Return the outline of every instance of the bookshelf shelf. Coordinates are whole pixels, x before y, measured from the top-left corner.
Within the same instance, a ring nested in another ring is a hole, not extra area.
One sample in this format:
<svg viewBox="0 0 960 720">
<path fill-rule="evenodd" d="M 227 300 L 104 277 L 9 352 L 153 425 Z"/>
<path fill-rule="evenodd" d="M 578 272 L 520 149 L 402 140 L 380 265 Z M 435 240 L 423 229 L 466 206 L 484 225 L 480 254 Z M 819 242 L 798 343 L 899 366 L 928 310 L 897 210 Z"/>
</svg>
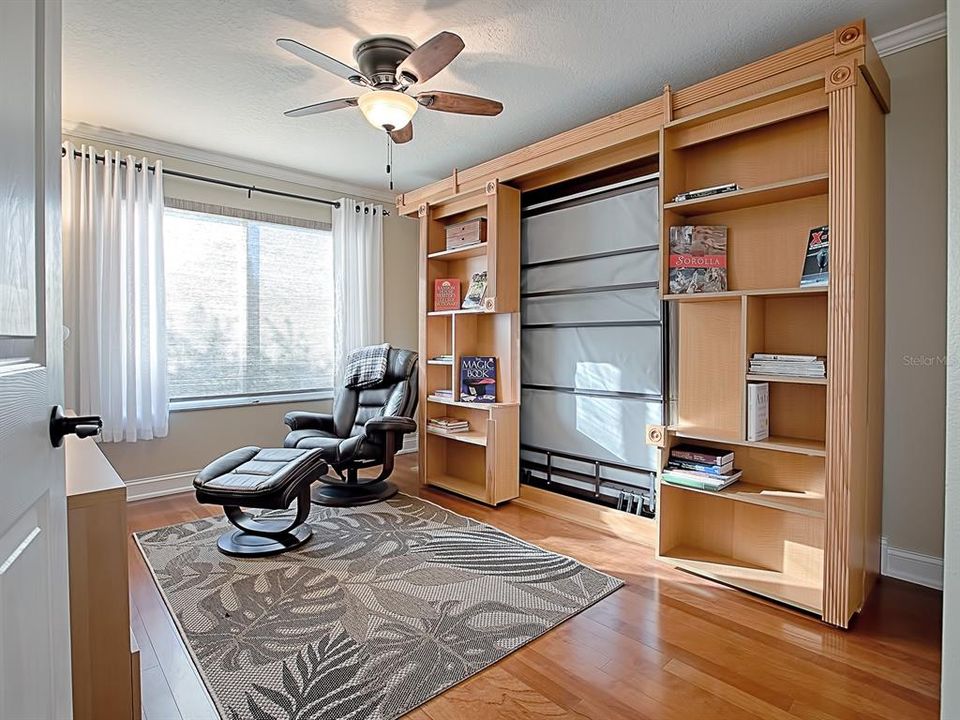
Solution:
<svg viewBox="0 0 960 720">
<path fill-rule="evenodd" d="M 825 445 L 823 441 L 777 436 L 771 436 L 762 441 L 749 441 L 718 433 L 712 433 L 700 428 L 693 429 L 685 428 L 670 428 L 676 437 L 708 443 L 718 443 L 774 450 L 782 452 L 821 457 L 826 455 Z"/>
<path fill-rule="evenodd" d="M 520 403 L 514 402 L 483 403 L 465 402 L 431 395 L 426 397 L 427 402 L 453 406 L 478 410 L 487 410 L 499 408 L 514 407 L 518 407 Z"/>
<path fill-rule="evenodd" d="M 433 317 L 438 317 L 460 315 L 483 314 L 486 312 L 483 308 L 477 308 L 475 309 L 461 309 L 437 311 L 429 311 L 426 316 Z"/>
<path fill-rule="evenodd" d="M 748 373 L 746 377 L 748 382 L 760 382 L 783 383 L 796 384 L 827 385 L 827 378 L 815 378 L 775 375 L 758 374 Z"/>
<path fill-rule="evenodd" d="M 818 173 L 809 176 L 770 183 L 702 198 L 664 204 L 664 209 L 675 212 L 680 215 L 690 216 L 729 211 L 827 194 L 829 177 L 827 173 Z"/>
<path fill-rule="evenodd" d="M 728 487 L 716 492 L 663 483 L 669 487 L 684 491 L 700 493 L 729 500 L 744 502 L 779 510 L 822 518 L 825 510 L 825 501 L 823 492 L 782 489 L 741 480 Z"/>
<path fill-rule="evenodd" d="M 430 253 L 427 257 L 431 260 L 442 260 L 461 259 L 486 256 L 488 244 L 487 241 L 449 250 L 443 250 Z"/>
<path fill-rule="evenodd" d="M 431 435 L 444 438 L 448 440 L 482 446 L 487 446 L 487 435 L 485 431 L 481 431 L 473 430 L 455 433 L 446 433 L 434 430 L 428 427 L 425 431 Z"/>
<path fill-rule="evenodd" d="M 661 553 L 661 557 L 678 567 L 732 586 L 748 590 L 754 593 L 819 615 L 822 611 L 822 587 L 816 579 L 793 577 L 786 572 L 689 545 L 680 545 Z"/>
<path fill-rule="evenodd" d="M 732 290 L 714 293 L 668 294 L 663 295 L 664 300 L 679 302 L 702 302 L 723 299 L 735 299 L 745 297 L 798 297 L 814 295 L 825 295 L 829 292 L 827 286 L 819 286 L 806 288 L 775 288 L 748 290 Z"/>
<path fill-rule="evenodd" d="M 486 503 L 487 501 L 486 487 L 483 483 L 471 481 L 471 480 L 446 474 L 436 474 L 431 476 L 429 484 L 475 500 Z"/>
</svg>

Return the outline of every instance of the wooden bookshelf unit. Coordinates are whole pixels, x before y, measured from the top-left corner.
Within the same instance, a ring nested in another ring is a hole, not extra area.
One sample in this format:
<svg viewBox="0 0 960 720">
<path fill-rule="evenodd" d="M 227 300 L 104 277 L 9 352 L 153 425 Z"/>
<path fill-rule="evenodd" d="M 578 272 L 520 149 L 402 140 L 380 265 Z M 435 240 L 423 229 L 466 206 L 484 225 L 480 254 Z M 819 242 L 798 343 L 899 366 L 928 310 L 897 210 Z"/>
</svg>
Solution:
<svg viewBox="0 0 960 720">
<path fill-rule="evenodd" d="M 834 90 L 827 84 L 800 83 L 773 94 L 727 105 L 719 110 L 666 124 L 661 132 L 662 288 L 668 287 L 670 226 L 679 225 L 726 225 L 728 291 L 701 295 L 665 295 L 677 312 L 676 413 L 664 436 L 662 464 L 676 442 L 697 442 L 733 451 L 743 479 L 716 494 L 660 483 L 657 555 L 670 564 L 814 613 L 844 627 L 863 602 L 876 575 L 877 505 L 881 484 L 879 470 L 882 382 L 874 383 L 882 365 L 883 231 L 869 220 L 883 209 L 883 110 L 867 88 Z M 750 375 L 749 358 L 756 352 L 826 356 L 827 379 L 790 378 Z M 810 228 L 831 226 L 830 287 L 800 288 L 800 279 Z M 747 442 L 746 384 L 752 381 L 769 382 L 769 438 L 758 442 Z M 672 202 L 681 190 L 737 182 L 741 190 L 696 200 Z M 792 111 L 783 105 L 795 97 Z"/>
<path fill-rule="evenodd" d="M 659 96 L 398 196 L 399 213 L 420 219 L 421 481 L 494 505 L 512 499 L 585 524 L 598 523 L 598 506 L 571 498 L 544 501 L 549 493 L 519 484 L 520 193 L 595 181 L 599 173 L 621 180 L 660 169 L 661 297 L 670 302 L 672 385 L 669 423 L 648 435 L 659 445 L 662 468 L 674 443 L 697 442 L 734 450 L 742 481 L 714 494 L 658 483 L 656 528 L 644 524 L 640 542 L 655 534 L 657 557 L 675 566 L 810 612 L 841 628 L 861 609 L 879 571 L 883 424 L 884 268 L 884 114 L 889 111 L 889 79 L 861 20 L 810 41 L 678 91 L 666 86 Z M 678 225 L 722 225 L 727 227 L 728 289 L 722 292 L 682 295 L 668 293 L 669 228 Z M 472 354 L 498 356 L 500 402 L 485 407 L 437 396 L 435 391 L 458 388 L 459 357 Z M 480 311 L 433 311 L 434 279 L 458 277 L 465 292 L 472 272 L 488 271 L 488 300 Z M 826 356 L 827 378 L 786 378 L 749 374 L 749 358 L 756 352 Z M 830 229 L 829 287 L 799 287 L 810 229 L 825 225 Z M 769 382 L 770 436 L 761 442 L 746 441 L 747 384 Z M 486 243 L 446 251 L 444 227 L 479 217 L 487 218 Z M 440 414 L 468 419 L 471 429 L 458 438 L 428 431 L 424 421 Z M 675 202 L 681 192 L 729 183 L 740 186 L 735 192 Z M 429 359 L 452 354 L 453 362 Z"/>
<path fill-rule="evenodd" d="M 421 452 L 419 470 L 421 483 L 436 486 L 494 506 L 519 496 L 519 267 L 520 191 L 494 182 L 484 192 L 446 204 L 424 207 L 421 216 L 421 310 L 420 354 L 425 360 L 420 366 L 421 391 L 419 445 Z M 460 358 L 473 355 L 489 355 L 497 358 L 497 402 L 489 404 L 459 401 Z M 488 285 L 483 308 L 440 311 L 433 310 L 434 281 L 439 278 L 458 278 L 464 295 L 475 272 L 487 271 Z M 487 218 L 487 241 L 446 251 L 445 227 L 478 217 Z M 445 434 L 429 429 L 428 419 L 443 416 L 462 418 L 470 423 L 469 432 Z M 453 390 L 453 398 L 436 396 L 436 390 Z M 430 360 L 440 355 L 452 355 L 452 361 Z"/>
</svg>

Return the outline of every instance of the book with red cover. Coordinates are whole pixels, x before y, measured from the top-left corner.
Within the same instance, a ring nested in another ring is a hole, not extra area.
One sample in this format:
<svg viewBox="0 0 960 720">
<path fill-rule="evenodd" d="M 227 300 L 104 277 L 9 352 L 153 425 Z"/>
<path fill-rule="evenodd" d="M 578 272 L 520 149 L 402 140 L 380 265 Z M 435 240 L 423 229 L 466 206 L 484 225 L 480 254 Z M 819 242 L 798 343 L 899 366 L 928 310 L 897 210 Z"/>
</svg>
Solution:
<svg viewBox="0 0 960 720">
<path fill-rule="evenodd" d="M 723 226 L 688 226 L 670 226 L 669 237 L 669 293 L 674 294 L 686 294 L 727 291 L 727 228 Z"/>
<path fill-rule="evenodd" d="M 441 278 L 435 280 L 434 310 L 439 311 L 460 309 L 461 302 L 460 293 L 460 280 L 456 278 Z"/>
</svg>

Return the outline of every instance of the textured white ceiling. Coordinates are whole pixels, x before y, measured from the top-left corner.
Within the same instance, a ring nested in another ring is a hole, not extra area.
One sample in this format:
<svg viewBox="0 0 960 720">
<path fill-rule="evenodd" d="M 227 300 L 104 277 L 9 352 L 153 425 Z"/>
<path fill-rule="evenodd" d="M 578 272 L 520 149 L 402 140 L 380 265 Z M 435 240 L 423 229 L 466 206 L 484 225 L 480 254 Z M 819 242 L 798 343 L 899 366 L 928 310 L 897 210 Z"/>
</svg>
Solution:
<svg viewBox="0 0 960 720">
<path fill-rule="evenodd" d="M 463 54 L 423 87 L 478 94 L 501 100 L 506 108 L 498 118 L 472 118 L 422 110 L 415 116 L 415 141 L 395 149 L 395 180 L 398 191 L 415 188 L 474 164 L 652 97 L 667 82 L 679 88 L 822 34 L 861 16 L 874 36 L 943 11 L 944 0 L 144 0 L 63 0 L 64 121 L 89 124 L 302 170 L 370 187 L 384 188 L 385 139 L 354 108 L 296 120 L 283 117 L 282 111 L 325 99 L 354 95 L 357 88 L 280 50 L 273 41 L 280 36 L 292 37 L 353 65 L 352 49 L 357 41 L 372 34 L 397 34 L 421 43 L 442 29 L 459 33 L 467 44 Z"/>
</svg>

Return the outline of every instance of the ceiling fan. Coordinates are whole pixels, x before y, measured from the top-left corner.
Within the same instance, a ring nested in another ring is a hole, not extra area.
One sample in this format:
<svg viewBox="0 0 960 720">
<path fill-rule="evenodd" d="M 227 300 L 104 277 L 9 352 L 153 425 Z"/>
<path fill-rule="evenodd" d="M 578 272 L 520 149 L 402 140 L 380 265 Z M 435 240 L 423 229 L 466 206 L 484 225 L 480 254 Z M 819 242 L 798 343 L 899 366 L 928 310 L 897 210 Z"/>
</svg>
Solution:
<svg viewBox="0 0 960 720">
<path fill-rule="evenodd" d="M 504 109 L 500 102 L 471 95 L 440 91 L 422 91 L 412 96 L 405 93 L 412 87 L 429 80 L 449 64 L 464 48 L 464 42 L 458 35 L 444 30 L 417 48 L 405 39 L 383 35 L 373 36 L 358 43 L 353 51 L 358 70 L 293 39 L 277 38 L 277 45 L 315 66 L 369 90 L 359 96 L 334 99 L 290 110 L 283 114 L 289 117 L 298 117 L 358 106 L 365 118 L 375 127 L 386 131 L 394 143 L 406 143 L 413 139 L 412 117 L 420 107 L 443 112 L 472 115 L 496 116 Z"/>
</svg>

